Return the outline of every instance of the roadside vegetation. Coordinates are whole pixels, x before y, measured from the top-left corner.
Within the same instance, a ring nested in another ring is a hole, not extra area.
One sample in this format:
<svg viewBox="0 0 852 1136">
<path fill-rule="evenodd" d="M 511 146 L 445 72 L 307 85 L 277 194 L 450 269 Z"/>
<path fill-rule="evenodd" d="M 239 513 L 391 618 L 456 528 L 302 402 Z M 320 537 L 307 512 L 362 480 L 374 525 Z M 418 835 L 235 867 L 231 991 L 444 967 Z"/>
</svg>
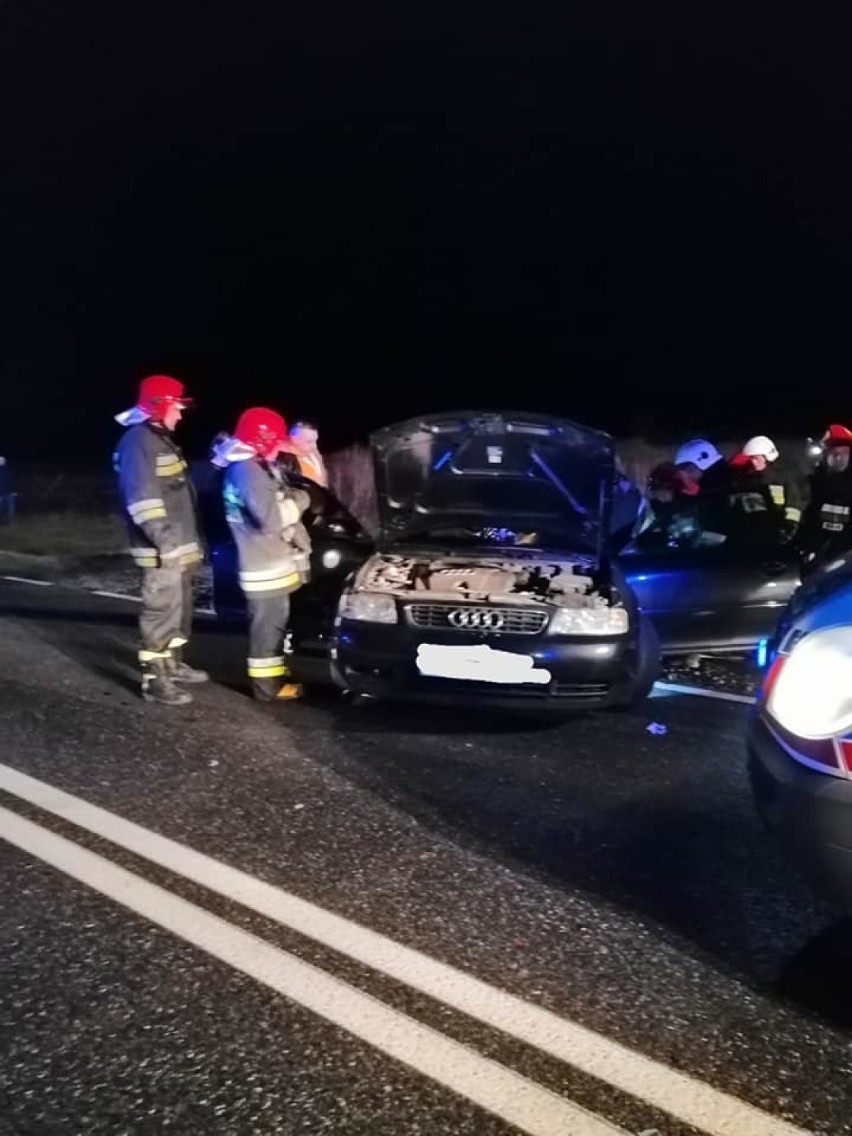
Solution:
<svg viewBox="0 0 852 1136">
<path fill-rule="evenodd" d="M 125 530 L 118 509 L 111 475 L 82 470 L 54 472 L 34 464 L 31 469 L 16 471 L 17 508 L 14 522 L 0 526 L 0 553 L 76 559 L 111 556 L 126 550 Z M 331 489 L 368 531 L 376 532 L 378 525 L 375 486 L 371 456 L 367 447 L 356 445 L 329 455 L 328 464 Z M 643 485 L 651 469 L 660 461 L 671 458 L 674 447 L 637 438 L 620 441 L 616 447 L 622 472 L 637 484 Z M 791 475 L 804 479 L 808 471 L 805 440 L 801 438 L 776 439 Z M 718 444 L 726 457 L 736 452 L 741 440 Z"/>
</svg>

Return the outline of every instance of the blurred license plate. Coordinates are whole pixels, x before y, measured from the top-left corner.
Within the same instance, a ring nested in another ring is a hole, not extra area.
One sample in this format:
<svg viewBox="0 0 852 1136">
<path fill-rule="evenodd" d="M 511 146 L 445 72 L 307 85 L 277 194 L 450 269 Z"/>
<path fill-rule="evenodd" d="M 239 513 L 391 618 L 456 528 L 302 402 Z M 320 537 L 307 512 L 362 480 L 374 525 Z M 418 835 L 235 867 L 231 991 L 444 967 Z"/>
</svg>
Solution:
<svg viewBox="0 0 852 1136">
<path fill-rule="evenodd" d="M 485 644 L 465 646 L 426 644 L 420 644 L 417 653 L 417 668 L 422 676 L 507 684 L 532 684 L 543 685 L 551 682 L 551 674 L 547 669 L 535 667 L 535 659 L 531 656 L 496 650 Z"/>
</svg>

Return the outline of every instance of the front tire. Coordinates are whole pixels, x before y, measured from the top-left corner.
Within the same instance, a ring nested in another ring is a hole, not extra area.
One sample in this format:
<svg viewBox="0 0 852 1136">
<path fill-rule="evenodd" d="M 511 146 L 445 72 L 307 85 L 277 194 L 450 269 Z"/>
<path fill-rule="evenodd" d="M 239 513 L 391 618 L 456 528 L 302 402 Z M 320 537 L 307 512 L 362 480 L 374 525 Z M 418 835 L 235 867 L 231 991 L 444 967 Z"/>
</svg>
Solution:
<svg viewBox="0 0 852 1136">
<path fill-rule="evenodd" d="M 659 636 L 651 620 L 646 615 L 641 615 L 638 643 L 638 661 L 636 675 L 632 687 L 625 695 L 610 707 L 614 710 L 624 710 L 646 700 L 649 696 L 655 683 L 662 672 L 662 661 Z"/>
</svg>

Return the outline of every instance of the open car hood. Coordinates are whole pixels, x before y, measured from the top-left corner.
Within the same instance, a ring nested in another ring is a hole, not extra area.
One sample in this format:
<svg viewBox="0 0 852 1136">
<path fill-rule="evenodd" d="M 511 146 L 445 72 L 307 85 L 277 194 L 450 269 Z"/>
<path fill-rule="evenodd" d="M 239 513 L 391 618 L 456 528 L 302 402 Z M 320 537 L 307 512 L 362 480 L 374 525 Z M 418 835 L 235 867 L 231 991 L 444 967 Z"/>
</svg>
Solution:
<svg viewBox="0 0 852 1136">
<path fill-rule="evenodd" d="M 481 542 L 581 551 L 602 560 L 609 531 L 615 456 L 613 440 L 607 434 L 560 418 L 533 413 L 470 411 L 438 414 L 415 418 L 377 431 L 371 436 L 384 546 L 419 538 L 446 538 L 445 543 L 469 542 L 477 532 L 486 533 Z"/>
</svg>

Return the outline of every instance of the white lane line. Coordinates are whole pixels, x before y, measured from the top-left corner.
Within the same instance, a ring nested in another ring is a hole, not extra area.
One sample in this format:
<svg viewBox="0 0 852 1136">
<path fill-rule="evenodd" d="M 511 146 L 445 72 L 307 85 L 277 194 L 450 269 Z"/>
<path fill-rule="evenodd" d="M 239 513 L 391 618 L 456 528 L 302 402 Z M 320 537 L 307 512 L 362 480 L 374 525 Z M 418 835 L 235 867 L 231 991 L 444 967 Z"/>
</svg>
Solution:
<svg viewBox="0 0 852 1136">
<path fill-rule="evenodd" d="M 754 697 L 719 691 L 682 684 L 663 682 L 654 683 L 654 691 L 662 691 L 666 693 L 692 695 L 707 698 L 751 705 L 756 701 Z"/>
<path fill-rule="evenodd" d="M 53 582 L 22 577 L 11 575 L 1 575 L 0 579 L 11 582 L 28 584 L 30 585 L 46 587 L 54 586 Z"/>
<path fill-rule="evenodd" d="M 411 1018 L 288 953 L 120 867 L 110 861 L 7 810 L 0 807 L 3 839 L 95 890 L 363 1040 L 380 1051 L 460 1095 L 531 1136 L 626 1136 L 623 1131 L 583 1108 Z"/>
<path fill-rule="evenodd" d="M 325 945 L 626 1092 L 713 1136 L 810 1136 L 807 1132 L 592 1030 L 492 986 L 464 972 L 241 871 L 0 763 L 0 788 Z"/>
</svg>

